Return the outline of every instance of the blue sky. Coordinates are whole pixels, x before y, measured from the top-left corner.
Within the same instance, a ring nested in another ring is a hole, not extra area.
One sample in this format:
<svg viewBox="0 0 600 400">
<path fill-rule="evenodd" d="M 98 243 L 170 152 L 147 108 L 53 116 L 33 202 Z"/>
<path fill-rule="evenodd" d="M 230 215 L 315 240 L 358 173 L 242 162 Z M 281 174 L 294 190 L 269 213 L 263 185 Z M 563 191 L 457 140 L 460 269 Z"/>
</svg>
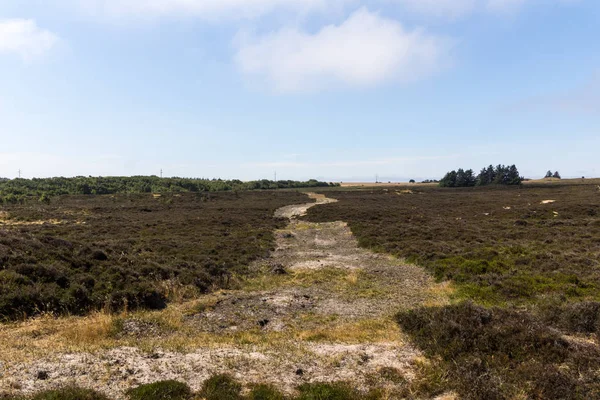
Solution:
<svg viewBox="0 0 600 400">
<path fill-rule="evenodd" d="M 516 164 L 527 177 L 541 177 L 548 169 L 559 170 L 564 177 L 600 176 L 600 2 L 593 0 L 64 0 L 4 0 L 0 2 L 0 176 L 15 177 L 21 168 L 24 177 L 91 175 L 151 175 L 163 170 L 166 176 L 212 177 L 250 179 L 272 178 L 275 170 L 280 179 L 373 180 L 377 173 L 382 180 L 438 178 L 448 170 L 460 167 L 478 169 L 490 163 Z"/>
</svg>

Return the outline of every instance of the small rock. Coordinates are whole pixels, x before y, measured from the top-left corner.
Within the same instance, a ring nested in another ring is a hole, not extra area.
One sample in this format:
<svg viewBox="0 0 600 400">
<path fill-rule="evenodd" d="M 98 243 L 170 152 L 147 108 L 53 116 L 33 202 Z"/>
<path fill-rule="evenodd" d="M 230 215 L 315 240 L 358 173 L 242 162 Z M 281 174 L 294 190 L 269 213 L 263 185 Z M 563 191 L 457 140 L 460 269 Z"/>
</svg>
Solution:
<svg viewBox="0 0 600 400">
<path fill-rule="evenodd" d="M 262 327 L 265 327 L 270 321 L 267 319 L 263 319 L 265 320 L 261 320 L 257 323 Z"/>
<path fill-rule="evenodd" d="M 36 377 L 39 380 L 47 380 L 49 377 L 49 373 L 46 371 L 42 370 L 37 372 Z"/>
<path fill-rule="evenodd" d="M 295 373 L 296 373 L 297 376 L 303 376 L 304 374 L 304 373 L 303 369 L 299 368 L 300 369 L 297 369 Z"/>
</svg>

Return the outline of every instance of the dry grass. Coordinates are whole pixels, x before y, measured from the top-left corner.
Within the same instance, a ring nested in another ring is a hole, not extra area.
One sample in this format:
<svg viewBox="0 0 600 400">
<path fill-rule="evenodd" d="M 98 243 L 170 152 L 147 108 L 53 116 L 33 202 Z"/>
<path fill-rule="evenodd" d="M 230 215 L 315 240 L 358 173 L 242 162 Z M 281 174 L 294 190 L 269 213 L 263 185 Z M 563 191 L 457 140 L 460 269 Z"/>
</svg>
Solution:
<svg viewBox="0 0 600 400">
<path fill-rule="evenodd" d="M 336 268 L 325 267 L 320 269 L 295 269 L 284 275 L 262 274 L 257 275 L 244 281 L 243 286 L 243 290 L 250 292 L 259 291 L 266 291 L 284 288 L 300 287 L 303 288 L 326 287 L 328 291 L 335 295 L 341 296 L 348 300 L 362 298 L 370 298 L 391 295 L 390 288 L 383 287 L 377 279 L 372 275 L 364 271 L 355 269 L 347 270 Z"/>
<path fill-rule="evenodd" d="M 428 307 L 441 306 L 448 304 L 449 299 L 453 299 L 456 295 L 457 290 L 455 284 L 450 281 L 444 281 L 430 287 L 428 291 L 429 295 L 429 299 L 423 304 Z"/>
<path fill-rule="evenodd" d="M 93 353 L 107 349 L 132 346 L 144 349 L 162 348 L 166 350 L 191 350 L 213 344 L 224 344 L 238 341 L 234 336 L 228 337 L 190 330 L 184 323 L 185 318 L 192 308 L 198 306 L 198 301 L 188 303 L 172 305 L 161 311 L 141 311 L 112 314 L 104 312 L 96 312 L 85 317 L 56 317 L 49 315 L 44 315 L 22 322 L 16 322 L 0 325 L 0 361 L 5 363 L 20 362 L 41 358 L 57 353 L 86 352 Z M 138 321 L 156 327 L 158 335 L 132 336 L 121 333 L 123 321 Z"/>
<path fill-rule="evenodd" d="M 368 343 L 394 343 L 400 345 L 405 344 L 405 337 L 396 323 L 388 319 L 381 318 L 377 319 L 367 319 L 343 324 L 332 323 L 316 329 L 300 331 L 295 335 L 300 341 L 311 341 L 353 344 Z"/>
<path fill-rule="evenodd" d="M 0 325 L 0 361 L 5 363 L 14 362 L 20 362 L 43 357 L 53 353 L 77 351 L 93 351 L 109 346 L 112 340 L 111 335 L 113 327 L 114 316 L 98 312 L 86 317 L 68 317 L 56 318 L 50 315 L 42 315 L 24 322 L 16 322 Z"/>
<path fill-rule="evenodd" d="M 258 328 L 245 331 L 226 333 L 211 333 L 198 330 L 185 322 L 186 316 L 200 308 L 213 306 L 216 296 L 209 295 L 195 301 L 177 305 L 172 305 L 161 311 L 142 311 L 114 314 L 97 312 L 85 317 L 64 317 L 56 318 L 50 315 L 44 315 L 22 322 L 0 325 L 0 362 L 7 364 L 30 361 L 43 358 L 53 354 L 86 352 L 95 353 L 121 347 L 136 347 L 146 351 L 151 351 L 157 348 L 167 351 L 192 352 L 200 348 L 211 347 L 249 345 L 276 351 L 282 348 L 287 348 L 290 342 L 341 342 L 349 344 L 394 342 L 402 345 L 404 338 L 397 325 L 392 321 L 385 319 L 369 319 L 339 324 L 335 319 L 307 314 L 297 327 L 283 332 L 264 331 Z M 157 334 L 153 335 L 130 336 L 121 333 L 123 321 L 137 321 L 157 327 Z M 319 322 L 320 328 L 304 330 L 298 327 L 304 324 L 308 326 L 315 321 Z"/>
<path fill-rule="evenodd" d="M 61 225 L 70 223 L 70 221 L 61 220 L 55 219 L 41 220 L 29 221 L 25 221 L 6 219 L 0 219 L 0 225 L 7 226 L 27 226 L 46 225 L 44 224 L 53 225 Z M 84 224 L 85 222 L 80 221 L 76 221 L 76 224 Z"/>
</svg>

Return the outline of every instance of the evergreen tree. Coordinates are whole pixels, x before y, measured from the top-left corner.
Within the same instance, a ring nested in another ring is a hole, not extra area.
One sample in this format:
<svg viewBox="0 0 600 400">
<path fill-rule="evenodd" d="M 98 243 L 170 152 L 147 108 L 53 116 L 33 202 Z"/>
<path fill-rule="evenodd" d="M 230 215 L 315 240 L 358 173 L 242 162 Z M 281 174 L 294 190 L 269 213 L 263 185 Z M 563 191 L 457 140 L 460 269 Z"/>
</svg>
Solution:
<svg viewBox="0 0 600 400">
<path fill-rule="evenodd" d="M 516 166 L 514 164 L 510 166 L 508 173 L 508 183 L 506 184 L 513 185 L 517 185 L 521 184 L 524 178 L 520 176 L 519 172 Z"/>
<path fill-rule="evenodd" d="M 558 171 L 555 171 L 553 175 L 551 176 L 554 178 L 561 179 L 561 177 Z"/>
<path fill-rule="evenodd" d="M 477 181 L 477 180 L 472 169 L 468 169 L 470 170 L 465 171 L 465 178 L 464 178 L 466 186 L 468 187 L 472 187 L 476 185 Z"/>
<path fill-rule="evenodd" d="M 494 183 L 494 182 L 496 175 L 494 167 L 490 164 L 487 168 L 483 168 L 477 178 L 477 185 L 484 186 L 484 185 L 488 185 Z"/>
<path fill-rule="evenodd" d="M 516 165 L 507 166 L 499 164 L 495 167 L 491 165 L 489 167 L 481 169 L 480 173 L 476 177 L 471 169 L 465 171 L 462 168 L 457 171 L 452 171 L 446 174 L 440 182 L 440 186 L 445 187 L 462 187 L 483 186 L 491 184 L 513 185 L 517 185 L 521 184 L 524 178 L 520 176 Z"/>
<path fill-rule="evenodd" d="M 545 176 L 545 178 L 551 178 L 553 175 L 552 171 L 548 170 Z"/>
<path fill-rule="evenodd" d="M 466 185 L 466 180 L 465 171 L 461 168 L 459 168 L 456 174 L 456 179 L 455 186 L 460 187 L 465 187 Z"/>
<path fill-rule="evenodd" d="M 453 170 L 453 171 L 448 172 L 440 181 L 439 185 L 442 187 L 456 187 L 457 179 L 457 172 Z"/>
</svg>

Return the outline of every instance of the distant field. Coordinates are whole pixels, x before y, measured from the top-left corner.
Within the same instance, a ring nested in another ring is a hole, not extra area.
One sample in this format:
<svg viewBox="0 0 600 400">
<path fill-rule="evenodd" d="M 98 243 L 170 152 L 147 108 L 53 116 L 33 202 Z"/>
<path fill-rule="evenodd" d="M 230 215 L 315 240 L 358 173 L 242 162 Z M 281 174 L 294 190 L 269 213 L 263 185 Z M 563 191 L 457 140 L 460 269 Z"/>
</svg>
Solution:
<svg viewBox="0 0 600 400">
<path fill-rule="evenodd" d="M 406 186 L 437 186 L 437 183 L 416 183 L 412 184 L 407 182 L 381 182 L 377 183 L 373 182 L 343 182 L 339 185 L 344 188 L 361 187 L 373 187 Z"/>
<path fill-rule="evenodd" d="M 439 361 L 439 371 L 429 371 L 428 390 L 451 387 L 467 398 L 600 398 L 600 351 L 598 345 L 600 333 L 600 193 L 596 180 L 580 180 L 529 182 L 521 187 L 447 188 L 415 186 L 328 191 L 327 195 L 341 201 L 311 209 L 306 219 L 315 222 L 346 220 L 362 247 L 408 259 L 424 267 L 440 281 L 450 281 L 455 289 L 453 306 L 425 308 L 400 314 L 398 322 L 428 354 Z M 578 338 L 572 343 L 561 335 Z"/>
<path fill-rule="evenodd" d="M 256 192 L 153 195 L 73 196 L 54 197 L 49 205 L 36 201 L 0 208 L 0 319 L 14 319 L 45 312 L 80 314 L 102 308 L 113 310 L 141 308 L 161 308 L 171 297 L 200 292 L 226 285 L 232 274 L 244 272 L 246 266 L 254 259 L 268 255 L 274 245 L 273 230 L 284 225 L 283 220 L 273 218 L 274 211 L 281 206 L 307 201 L 304 195 L 290 191 Z"/>
</svg>

